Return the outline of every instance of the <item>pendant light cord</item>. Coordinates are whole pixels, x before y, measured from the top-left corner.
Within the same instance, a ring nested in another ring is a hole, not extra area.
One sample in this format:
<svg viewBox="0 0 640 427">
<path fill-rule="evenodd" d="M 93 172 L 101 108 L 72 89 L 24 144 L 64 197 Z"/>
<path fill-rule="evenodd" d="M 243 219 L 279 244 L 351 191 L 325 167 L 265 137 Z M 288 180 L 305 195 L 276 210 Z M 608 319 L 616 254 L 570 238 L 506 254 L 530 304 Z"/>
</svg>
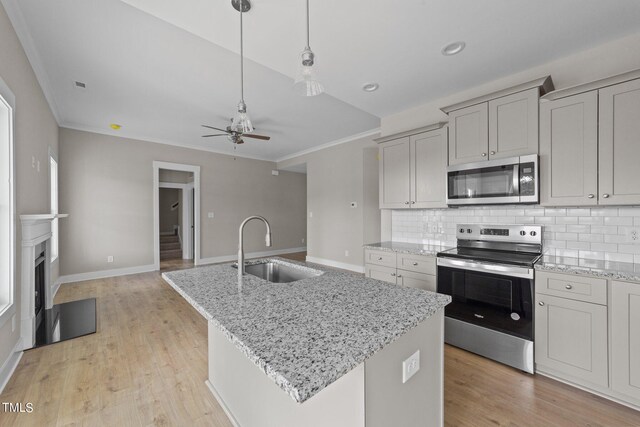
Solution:
<svg viewBox="0 0 640 427">
<path fill-rule="evenodd" d="M 241 102 L 244 103 L 243 76 L 244 78 L 243 59 L 243 4 L 242 0 L 240 0 L 239 5 L 240 3 L 240 45 L 241 43 L 240 49 L 241 59 L 240 63 L 241 75 Z"/>
</svg>

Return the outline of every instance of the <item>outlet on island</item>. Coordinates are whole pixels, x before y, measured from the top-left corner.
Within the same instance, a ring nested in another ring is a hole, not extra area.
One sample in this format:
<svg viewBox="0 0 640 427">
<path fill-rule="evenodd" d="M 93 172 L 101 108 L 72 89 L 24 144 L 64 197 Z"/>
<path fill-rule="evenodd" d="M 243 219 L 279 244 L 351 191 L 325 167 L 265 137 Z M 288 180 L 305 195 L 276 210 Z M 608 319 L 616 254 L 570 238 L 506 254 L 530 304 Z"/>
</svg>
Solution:
<svg viewBox="0 0 640 427">
<path fill-rule="evenodd" d="M 114 261 L 114 257 L 112 256 L 108 256 L 107 258 L 107 262 L 109 263 L 113 263 Z"/>
<path fill-rule="evenodd" d="M 420 351 L 418 350 L 407 359 L 403 361 L 402 368 L 402 383 L 406 383 L 409 379 L 419 371 L 420 367 Z"/>
</svg>

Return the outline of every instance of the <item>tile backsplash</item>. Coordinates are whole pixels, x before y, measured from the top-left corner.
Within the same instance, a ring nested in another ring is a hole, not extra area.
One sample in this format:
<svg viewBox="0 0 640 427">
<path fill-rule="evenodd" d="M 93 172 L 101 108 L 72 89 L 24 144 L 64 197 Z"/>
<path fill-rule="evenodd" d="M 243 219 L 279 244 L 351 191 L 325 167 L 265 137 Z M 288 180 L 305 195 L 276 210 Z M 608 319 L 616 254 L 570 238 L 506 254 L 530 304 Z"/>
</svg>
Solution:
<svg viewBox="0 0 640 427">
<path fill-rule="evenodd" d="M 454 247 L 456 243 L 456 224 L 467 223 L 500 224 L 537 224 L 543 226 L 543 246 L 545 254 L 580 258 L 640 263 L 640 207 L 570 208 L 550 208 L 519 205 L 515 206 L 490 206 L 419 210 L 393 210 L 392 215 L 392 240 L 400 242 L 446 244 Z"/>
</svg>

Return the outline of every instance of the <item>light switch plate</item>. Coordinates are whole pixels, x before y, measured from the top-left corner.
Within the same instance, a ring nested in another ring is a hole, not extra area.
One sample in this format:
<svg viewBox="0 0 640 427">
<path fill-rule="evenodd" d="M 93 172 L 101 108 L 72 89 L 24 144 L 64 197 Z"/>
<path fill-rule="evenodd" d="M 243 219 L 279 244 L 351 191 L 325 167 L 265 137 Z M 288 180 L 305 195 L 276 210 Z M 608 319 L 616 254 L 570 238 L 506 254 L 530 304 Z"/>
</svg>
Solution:
<svg viewBox="0 0 640 427">
<path fill-rule="evenodd" d="M 402 383 L 406 383 L 411 377 L 417 373 L 420 368 L 420 351 L 418 350 L 404 361 L 402 365 Z"/>
<path fill-rule="evenodd" d="M 208 212 L 208 217 L 209 219 L 213 219 L 214 217 L 214 212 Z"/>
</svg>

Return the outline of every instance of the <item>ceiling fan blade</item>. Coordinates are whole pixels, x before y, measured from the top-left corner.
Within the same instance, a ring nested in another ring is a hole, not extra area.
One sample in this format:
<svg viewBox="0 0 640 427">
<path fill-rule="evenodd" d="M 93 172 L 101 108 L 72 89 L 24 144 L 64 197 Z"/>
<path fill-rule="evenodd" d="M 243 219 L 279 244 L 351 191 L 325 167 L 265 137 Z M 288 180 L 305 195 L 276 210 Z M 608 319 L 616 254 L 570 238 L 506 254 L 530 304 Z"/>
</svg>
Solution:
<svg viewBox="0 0 640 427">
<path fill-rule="evenodd" d="M 254 134 L 243 134 L 242 136 L 244 137 L 257 139 L 264 140 L 270 140 L 271 138 L 270 136 L 266 136 Z"/>
<path fill-rule="evenodd" d="M 228 136 L 228 134 L 224 133 L 226 134 L 218 134 L 206 135 L 201 136 L 203 137 L 211 137 L 224 136 Z"/>
<path fill-rule="evenodd" d="M 202 125 L 203 127 L 211 129 L 220 131 L 225 132 L 229 133 L 228 132 L 228 131 L 224 129 L 222 129 L 215 127 L 206 125 Z"/>
</svg>

